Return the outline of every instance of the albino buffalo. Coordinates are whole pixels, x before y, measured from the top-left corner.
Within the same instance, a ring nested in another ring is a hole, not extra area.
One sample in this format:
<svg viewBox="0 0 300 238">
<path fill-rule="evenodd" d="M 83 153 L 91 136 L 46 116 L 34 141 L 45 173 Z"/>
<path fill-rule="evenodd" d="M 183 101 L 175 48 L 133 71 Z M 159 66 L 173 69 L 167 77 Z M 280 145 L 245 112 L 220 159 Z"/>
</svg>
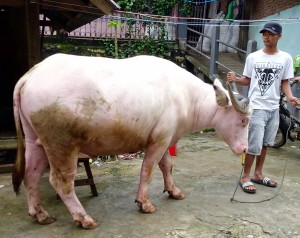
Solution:
<svg viewBox="0 0 300 238">
<path fill-rule="evenodd" d="M 18 140 L 18 150 L 13 179 L 14 189 L 17 194 L 23 179 L 28 200 L 29 214 L 42 224 L 52 223 L 56 220 L 42 208 L 38 186 L 42 175 L 48 164 L 50 164 L 50 183 L 68 208 L 76 223 L 87 229 L 97 227 L 97 222 L 85 212 L 74 191 L 74 180 L 77 168 L 77 160 L 79 152 L 92 156 L 105 155 L 114 155 L 143 150 L 145 154 L 140 174 L 140 181 L 135 200 L 142 212 L 149 213 L 155 212 L 155 208 L 148 198 L 148 185 L 153 168 L 158 164 L 163 174 L 165 191 L 174 199 L 184 199 L 185 195 L 174 183 L 171 173 L 172 168 L 168 147 L 175 144 L 185 134 L 207 128 L 214 128 L 235 154 L 240 154 L 247 149 L 247 132 L 249 117 L 251 113 L 248 99 L 235 96 L 229 86 L 228 93 L 216 78 L 214 85 L 206 84 L 198 78 L 170 61 L 152 56 L 141 56 L 125 59 L 115 59 L 57 54 L 36 65 L 19 80 L 15 87 L 13 96 L 14 104 L 14 114 Z M 25 145 L 22 141 L 22 127 L 25 138 Z"/>
</svg>

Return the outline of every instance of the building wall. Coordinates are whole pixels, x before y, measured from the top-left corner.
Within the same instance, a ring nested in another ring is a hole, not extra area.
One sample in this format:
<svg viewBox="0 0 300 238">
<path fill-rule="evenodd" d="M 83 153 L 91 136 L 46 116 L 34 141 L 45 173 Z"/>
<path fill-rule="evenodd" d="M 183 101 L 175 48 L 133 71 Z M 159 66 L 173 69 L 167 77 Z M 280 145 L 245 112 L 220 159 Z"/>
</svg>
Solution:
<svg viewBox="0 0 300 238">
<path fill-rule="evenodd" d="M 296 6 L 300 4 L 300 0 L 286 0 L 282 1 L 276 0 L 252 0 L 251 3 L 251 11 L 250 15 L 252 20 L 254 20 L 264 18 L 278 13 L 279 12 L 283 11 Z"/>
<path fill-rule="evenodd" d="M 275 20 L 282 24 L 283 28 L 283 34 L 281 39 L 279 42 L 279 48 L 290 53 L 294 57 L 300 53 L 300 44 L 298 39 L 300 39 L 300 20 L 299 22 L 300 14 L 300 0 L 287 0 L 283 1 L 275 0 L 244 0 L 244 4 L 250 4 L 250 6 L 248 5 L 250 11 L 248 15 L 250 15 L 249 20 L 261 20 L 251 23 L 250 22 L 248 40 L 256 40 L 258 44 L 258 49 L 262 48 L 263 44 L 261 39 L 261 35 L 259 32 L 263 26 L 267 21 Z M 220 0 L 220 10 L 227 14 L 227 7 L 230 0 Z M 290 20 L 294 18 L 296 20 Z"/>
<path fill-rule="evenodd" d="M 300 4 L 300 0 L 248 0 L 244 0 L 245 5 L 246 4 L 250 4 L 251 5 L 250 12 L 250 19 L 253 20 L 264 18 L 277 13 L 288 9 L 296 6 Z M 226 15 L 227 11 L 227 7 L 231 0 L 219 0 L 220 6 L 220 10 L 224 12 Z"/>
<path fill-rule="evenodd" d="M 256 40 L 258 44 L 258 49 L 262 48 L 263 44 L 261 39 L 261 35 L 259 32 L 265 23 L 265 21 L 270 21 L 275 20 L 281 24 L 283 28 L 283 32 L 282 37 L 279 41 L 279 48 L 290 53 L 294 57 L 300 53 L 300 45 L 299 41 L 300 37 L 300 20 L 299 22 L 300 14 L 300 4 L 291 8 L 282 11 L 278 11 L 278 12 L 272 15 L 258 19 L 260 20 L 264 20 L 264 22 L 254 22 L 250 24 L 249 31 L 249 39 Z M 296 18 L 299 20 L 291 20 Z"/>
<path fill-rule="evenodd" d="M 219 0 L 220 7 L 220 11 L 222 11 L 226 14 L 227 13 L 227 9 L 229 2 L 232 2 L 229 0 Z"/>
</svg>

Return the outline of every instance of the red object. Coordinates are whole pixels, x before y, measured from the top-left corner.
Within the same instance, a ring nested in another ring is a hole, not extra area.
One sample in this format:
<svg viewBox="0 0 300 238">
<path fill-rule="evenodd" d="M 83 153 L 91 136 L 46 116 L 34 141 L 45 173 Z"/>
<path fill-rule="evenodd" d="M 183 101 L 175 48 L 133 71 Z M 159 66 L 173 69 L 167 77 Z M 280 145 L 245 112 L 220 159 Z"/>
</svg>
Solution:
<svg viewBox="0 0 300 238">
<path fill-rule="evenodd" d="M 171 156 L 176 156 L 176 151 L 177 149 L 176 144 L 170 147 L 169 148 L 169 152 Z"/>
</svg>

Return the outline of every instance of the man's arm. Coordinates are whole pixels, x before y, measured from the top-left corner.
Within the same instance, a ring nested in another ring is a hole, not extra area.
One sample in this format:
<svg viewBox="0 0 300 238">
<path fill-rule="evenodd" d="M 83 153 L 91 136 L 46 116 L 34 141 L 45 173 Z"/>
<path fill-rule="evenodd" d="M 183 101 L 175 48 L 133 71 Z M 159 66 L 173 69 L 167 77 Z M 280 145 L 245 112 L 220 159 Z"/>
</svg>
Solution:
<svg viewBox="0 0 300 238">
<path fill-rule="evenodd" d="M 294 97 L 291 91 L 291 88 L 288 80 L 282 80 L 281 82 L 281 86 L 282 90 L 286 96 L 289 102 L 294 106 L 299 105 L 299 99 L 296 97 Z"/>
</svg>

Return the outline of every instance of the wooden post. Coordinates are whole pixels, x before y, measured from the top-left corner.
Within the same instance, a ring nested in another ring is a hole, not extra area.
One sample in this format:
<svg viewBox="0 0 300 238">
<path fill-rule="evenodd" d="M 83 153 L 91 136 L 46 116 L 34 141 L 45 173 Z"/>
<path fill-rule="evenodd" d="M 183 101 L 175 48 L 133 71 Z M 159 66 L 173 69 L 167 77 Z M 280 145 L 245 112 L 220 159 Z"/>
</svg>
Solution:
<svg viewBox="0 0 300 238">
<path fill-rule="evenodd" d="M 30 68 L 36 64 L 40 62 L 40 39 L 39 18 L 39 8 L 37 3 L 33 1 L 29 0 L 27 0 L 25 10 L 26 8 L 26 19 L 27 37 L 28 57 L 28 67 Z"/>
</svg>

